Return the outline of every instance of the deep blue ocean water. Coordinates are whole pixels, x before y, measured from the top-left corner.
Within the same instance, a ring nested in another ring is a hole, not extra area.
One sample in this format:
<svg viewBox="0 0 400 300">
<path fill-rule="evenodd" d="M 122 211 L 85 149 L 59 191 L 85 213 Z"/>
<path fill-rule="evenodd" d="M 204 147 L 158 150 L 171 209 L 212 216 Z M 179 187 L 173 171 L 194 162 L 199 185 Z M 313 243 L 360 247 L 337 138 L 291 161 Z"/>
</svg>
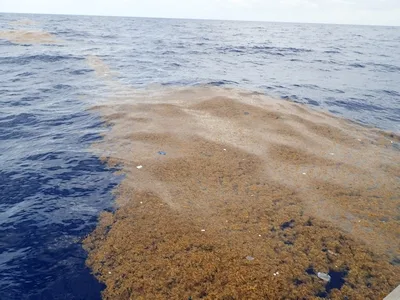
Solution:
<svg viewBox="0 0 400 300">
<path fill-rule="evenodd" d="M 359 122 L 395 132 L 400 132 L 400 27 L 382 27 L 219 21 L 67 16 L 0 14 L 0 31 L 14 29 L 34 28 L 49 32 L 63 42 L 49 45 L 16 44 L 0 39 L 0 299 L 99 299 L 102 287 L 94 278 L 84 264 L 86 255 L 80 244 L 81 239 L 93 229 L 100 211 L 113 208 L 112 188 L 121 180 L 88 150 L 90 144 L 99 139 L 104 128 L 100 117 L 87 109 L 108 94 L 107 86 L 99 80 L 86 61 L 87 55 L 97 55 L 118 73 L 117 78 L 123 83 L 138 88 L 156 84 L 177 86 L 203 84 L 233 86 L 263 91 L 267 94 L 316 106 Z M 35 26 L 13 25 L 9 23 L 26 18 L 36 21 Z"/>
</svg>

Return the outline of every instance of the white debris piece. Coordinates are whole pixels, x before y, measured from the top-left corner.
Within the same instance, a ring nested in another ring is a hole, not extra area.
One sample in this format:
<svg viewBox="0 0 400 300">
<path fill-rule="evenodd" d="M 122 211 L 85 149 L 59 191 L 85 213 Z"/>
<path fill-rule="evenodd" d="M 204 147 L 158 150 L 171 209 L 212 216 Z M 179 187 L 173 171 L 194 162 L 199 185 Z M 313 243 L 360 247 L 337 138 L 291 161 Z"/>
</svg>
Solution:
<svg viewBox="0 0 400 300">
<path fill-rule="evenodd" d="M 135 168 L 139 169 L 142 169 L 143 167 L 144 166 L 140 165 Z"/>
<path fill-rule="evenodd" d="M 318 272 L 317 275 L 319 278 L 327 282 L 329 282 L 331 279 L 330 275 L 327 274 L 322 272 Z"/>
</svg>

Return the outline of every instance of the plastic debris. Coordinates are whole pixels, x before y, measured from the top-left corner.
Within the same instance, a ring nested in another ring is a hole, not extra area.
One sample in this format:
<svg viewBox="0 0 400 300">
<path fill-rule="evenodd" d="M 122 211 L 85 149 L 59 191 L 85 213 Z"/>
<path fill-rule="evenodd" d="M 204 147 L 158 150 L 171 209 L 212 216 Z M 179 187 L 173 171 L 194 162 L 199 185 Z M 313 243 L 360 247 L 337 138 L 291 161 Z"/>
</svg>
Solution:
<svg viewBox="0 0 400 300">
<path fill-rule="evenodd" d="M 335 153 L 331 153 L 329 154 L 333 156 L 334 154 Z"/>
<path fill-rule="evenodd" d="M 166 155 L 166 152 L 162 151 L 159 151 L 158 154 L 161 155 Z"/>
<path fill-rule="evenodd" d="M 254 259 L 255 258 L 251 256 L 247 256 L 246 259 L 250 261 L 253 261 Z"/>
<path fill-rule="evenodd" d="M 304 175 L 306 175 L 306 173 L 301 173 Z"/>
<path fill-rule="evenodd" d="M 111 270 L 110 272 L 109 270 L 108 274 L 112 274 Z"/>
<path fill-rule="evenodd" d="M 328 253 L 335 256 L 338 256 L 338 254 L 330 250 L 328 250 Z"/>
<path fill-rule="evenodd" d="M 140 165 L 135 168 L 139 169 L 142 169 L 143 167 L 144 166 Z"/>
<path fill-rule="evenodd" d="M 276 276 L 279 275 L 279 272 L 276 272 L 272 275 Z"/>
<path fill-rule="evenodd" d="M 317 274 L 318 278 L 319 278 L 327 282 L 329 282 L 331 280 L 331 276 L 327 274 L 322 272 L 318 272 Z"/>
<path fill-rule="evenodd" d="M 244 115 L 249 115 L 251 113 L 247 112 L 244 112 Z"/>
<path fill-rule="evenodd" d="M 222 150 L 226 151 L 228 150 L 224 149 Z"/>
<path fill-rule="evenodd" d="M 200 231 L 204 232 L 207 230 L 203 229 Z"/>
</svg>

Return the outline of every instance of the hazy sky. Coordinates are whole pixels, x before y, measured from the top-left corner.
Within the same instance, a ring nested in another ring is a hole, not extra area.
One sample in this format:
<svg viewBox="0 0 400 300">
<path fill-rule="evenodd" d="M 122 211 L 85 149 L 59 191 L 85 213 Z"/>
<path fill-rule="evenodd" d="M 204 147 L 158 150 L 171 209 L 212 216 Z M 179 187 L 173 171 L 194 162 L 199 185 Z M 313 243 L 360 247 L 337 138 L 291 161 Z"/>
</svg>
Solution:
<svg viewBox="0 0 400 300">
<path fill-rule="evenodd" d="M 153 17 L 224 19 L 272 21 L 301 22 L 336 23 L 391 25 L 400 25 L 400 0 L 0 0 L 0 12 L 50 13 L 61 14 L 113 15 L 128 16 Z"/>
</svg>

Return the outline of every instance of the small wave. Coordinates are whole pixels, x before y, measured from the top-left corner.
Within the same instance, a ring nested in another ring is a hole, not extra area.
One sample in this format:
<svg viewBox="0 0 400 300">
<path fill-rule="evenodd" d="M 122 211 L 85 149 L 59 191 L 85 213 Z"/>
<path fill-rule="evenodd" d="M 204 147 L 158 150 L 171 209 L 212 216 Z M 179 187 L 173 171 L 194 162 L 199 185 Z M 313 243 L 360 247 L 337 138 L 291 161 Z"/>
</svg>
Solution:
<svg viewBox="0 0 400 300">
<path fill-rule="evenodd" d="M 41 54 L 39 55 L 18 56 L 16 57 L 4 57 L 0 58 L 0 63 L 3 64 L 12 64 L 25 65 L 35 61 L 46 62 L 57 62 L 65 60 L 83 60 L 84 58 L 71 55 L 57 55 Z"/>
<path fill-rule="evenodd" d="M 28 77 L 34 75 L 34 73 L 32 72 L 25 72 L 23 73 L 17 74 L 17 77 Z"/>
<path fill-rule="evenodd" d="M 20 113 L 22 114 L 8 116 L 3 118 L 0 118 L 0 128 L 5 128 L 9 129 L 9 128 L 22 125 L 33 125 L 37 123 L 37 116 L 33 114 L 27 113 Z"/>
<path fill-rule="evenodd" d="M 93 70 L 89 69 L 78 69 L 80 70 L 75 70 L 70 72 L 71 75 L 83 75 L 87 73 L 93 72 Z"/>
<path fill-rule="evenodd" d="M 312 99 L 308 98 L 304 98 L 304 100 L 306 100 L 308 104 L 315 106 L 320 106 L 320 103 Z"/>
<path fill-rule="evenodd" d="M 392 90 L 382 90 L 381 92 L 386 94 L 392 96 L 400 97 L 400 93 L 396 91 Z"/>
<path fill-rule="evenodd" d="M 356 68 L 365 68 L 365 65 L 357 63 L 351 63 L 353 64 L 349 64 L 349 66 Z"/>
<path fill-rule="evenodd" d="M 220 47 L 216 49 L 219 51 L 225 53 L 229 52 L 232 53 L 241 53 L 245 52 L 244 49 L 245 48 L 237 47 Z"/>
<path fill-rule="evenodd" d="M 317 85 L 311 84 L 295 84 L 292 86 L 299 88 L 299 87 L 301 88 L 305 88 L 315 90 L 319 89 L 321 88 Z"/>
<path fill-rule="evenodd" d="M 326 103 L 333 106 L 336 106 L 345 108 L 349 110 L 356 111 L 362 110 L 369 111 L 381 111 L 385 110 L 385 109 L 379 106 L 371 104 L 372 103 L 366 103 L 365 100 L 356 98 L 349 98 L 348 100 L 344 101 L 345 100 L 327 101 Z"/>
<path fill-rule="evenodd" d="M 391 72 L 400 72 L 400 67 L 395 65 L 384 64 L 374 63 L 368 63 L 369 66 L 375 67 L 379 69 L 380 71 Z"/>
<path fill-rule="evenodd" d="M 176 53 L 177 52 L 173 51 L 167 50 L 169 51 L 165 51 L 161 54 L 164 55 L 175 55 Z"/>
<path fill-rule="evenodd" d="M 206 85 L 215 86 L 232 85 L 237 85 L 238 83 L 238 82 L 227 80 L 222 80 L 218 81 L 212 81 L 207 83 Z"/>
<path fill-rule="evenodd" d="M 54 85 L 53 88 L 57 90 L 61 90 L 70 89 L 72 88 L 72 86 L 63 84 L 56 84 L 58 85 Z"/>
<path fill-rule="evenodd" d="M 41 153 L 27 156 L 25 159 L 27 160 L 34 161 L 39 161 L 54 160 L 59 159 L 61 156 L 62 152 L 48 152 L 46 153 Z"/>
</svg>

